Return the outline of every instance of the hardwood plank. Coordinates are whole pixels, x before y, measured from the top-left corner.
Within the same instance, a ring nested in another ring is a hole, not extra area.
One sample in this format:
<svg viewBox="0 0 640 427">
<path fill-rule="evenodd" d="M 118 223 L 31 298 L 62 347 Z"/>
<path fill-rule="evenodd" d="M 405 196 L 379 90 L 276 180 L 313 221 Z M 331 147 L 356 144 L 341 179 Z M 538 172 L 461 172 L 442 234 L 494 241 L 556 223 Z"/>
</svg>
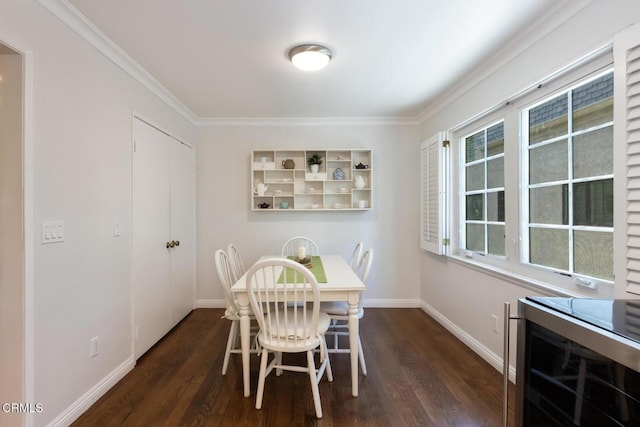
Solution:
<svg viewBox="0 0 640 427">
<path fill-rule="evenodd" d="M 240 355 L 232 355 L 227 375 L 220 374 L 230 322 L 221 318 L 223 309 L 199 309 L 194 311 L 139 360 L 136 367 L 78 419 L 72 426 L 323 426 L 500 426 L 502 412 L 501 375 L 420 309 L 368 309 L 361 323 L 361 336 L 369 374 L 360 378 L 360 395 L 356 398 L 351 396 L 349 355 L 345 354 L 331 354 L 334 381 L 330 384 L 325 377 L 319 384 L 324 418 L 316 420 L 308 374 L 285 372 L 281 377 L 269 376 L 266 381 L 263 409 L 255 410 L 255 394 L 260 359 L 252 355 L 251 366 L 252 397 L 244 398 L 242 394 L 242 366 Z M 285 362 L 306 363 L 305 355 L 285 355 Z M 511 426 L 515 414 L 510 406 Z M 341 344 L 347 344 L 346 337 L 340 337 Z M 514 391 L 512 386 L 510 393 L 512 403 Z"/>
</svg>

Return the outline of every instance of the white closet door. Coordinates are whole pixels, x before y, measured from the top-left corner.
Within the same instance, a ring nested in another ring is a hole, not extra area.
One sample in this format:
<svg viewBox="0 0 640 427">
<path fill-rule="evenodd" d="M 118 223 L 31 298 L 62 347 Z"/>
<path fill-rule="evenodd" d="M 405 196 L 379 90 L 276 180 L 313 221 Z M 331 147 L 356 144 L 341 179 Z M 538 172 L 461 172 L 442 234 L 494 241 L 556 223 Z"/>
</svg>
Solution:
<svg viewBox="0 0 640 427">
<path fill-rule="evenodd" d="M 174 326 L 188 314 L 194 308 L 195 298 L 195 232 L 194 228 L 195 216 L 194 150 L 178 141 L 174 140 L 171 146 L 171 239 L 180 243 L 171 250 L 171 294 L 172 300 L 171 325 Z"/>
<path fill-rule="evenodd" d="M 133 294 L 135 357 L 139 358 L 171 328 L 170 294 L 171 252 L 166 247 L 166 243 L 171 240 L 170 229 L 170 172 L 171 138 L 136 118 L 134 124 L 133 182 L 133 267 L 134 273 Z"/>
</svg>

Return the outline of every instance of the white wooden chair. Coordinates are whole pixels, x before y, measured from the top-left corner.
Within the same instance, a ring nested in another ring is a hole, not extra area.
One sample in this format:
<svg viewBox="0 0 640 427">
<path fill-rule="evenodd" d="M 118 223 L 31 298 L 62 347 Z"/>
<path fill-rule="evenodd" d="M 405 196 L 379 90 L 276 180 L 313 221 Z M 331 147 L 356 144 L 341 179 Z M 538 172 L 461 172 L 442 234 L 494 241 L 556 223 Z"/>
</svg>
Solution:
<svg viewBox="0 0 640 427">
<path fill-rule="evenodd" d="M 352 270 L 356 271 L 360 264 L 362 257 L 363 246 L 363 242 L 361 241 L 356 244 L 356 245 L 352 254 L 349 265 L 352 269 Z"/>
<path fill-rule="evenodd" d="M 239 328 L 239 321 L 240 319 L 239 310 L 234 297 L 230 290 L 231 287 L 236 281 L 229 258 L 223 250 L 219 249 L 214 254 L 217 273 L 224 292 L 225 302 L 226 307 L 224 317 L 232 321 L 226 347 L 222 370 L 222 375 L 226 375 L 229 362 L 230 353 L 241 354 L 241 349 L 238 344 Z M 253 353 L 257 353 L 257 349 L 253 348 L 249 351 Z M 255 318 L 252 313 L 250 315 L 251 319 Z"/>
<path fill-rule="evenodd" d="M 326 370 L 328 381 L 333 380 L 324 334 L 329 326 L 330 321 L 329 316 L 320 311 L 318 284 L 314 275 L 305 267 L 297 262 L 281 258 L 273 258 L 259 261 L 250 268 L 246 277 L 246 287 L 250 303 L 259 325 L 258 341 L 262 348 L 262 352 L 256 400 L 256 409 L 261 409 L 266 376 L 275 368 L 277 377 L 284 370 L 308 373 L 317 417 L 322 418 L 322 411 L 318 387 L 318 383 Z M 299 366 L 283 365 L 282 360 L 282 352 L 287 353 L 307 352 L 307 367 Z M 316 369 L 313 351 L 320 348 L 320 367 Z M 273 360 L 267 367 L 269 351 L 275 353 Z"/>
<path fill-rule="evenodd" d="M 327 335 L 333 336 L 333 347 L 328 349 L 328 353 L 350 353 L 351 349 L 339 347 L 339 336 L 344 336 L 348 335 L 348 322 L 349 318 L 348 307 L 348 303 L 344 301 L 337 301 L 333 302 L 321 302 L 321 310 L 328 314 L 331 319 L 331 323 L 330 328 L 326 334 Z M 363 253 L 361 261 L 357 267 L 356 272 L 361 280 L 365 285 L 370 271 L 373 258 L 373 249 L 369 249 Z M 358 354 L 362 372 L 366 377 L 367 373 L 365 360 L 360 337 L 358 335 Z M 363 295 L 361 295 L 359 304 L 357 317 L 361 320 L 364 315 L 363 300 Z"/>
<path fill-rule="evenodd" d="M 229 243 L 227 247 L 227 255 L 229 259 L 236 282 L 246 271 L 243 262 L 236 247 L 233 243 Z"/>
<path fill-rule="evenodd" d="M 303 236 L 296 236 L 286 241 L 283 245 L 281 251 L 281 256 L 296 256 L 299 247 L 305 247 L 306 256 L 316 256 L 320 254 L 317 244 L 311 239 L 307 237 Z"/>
</svg>

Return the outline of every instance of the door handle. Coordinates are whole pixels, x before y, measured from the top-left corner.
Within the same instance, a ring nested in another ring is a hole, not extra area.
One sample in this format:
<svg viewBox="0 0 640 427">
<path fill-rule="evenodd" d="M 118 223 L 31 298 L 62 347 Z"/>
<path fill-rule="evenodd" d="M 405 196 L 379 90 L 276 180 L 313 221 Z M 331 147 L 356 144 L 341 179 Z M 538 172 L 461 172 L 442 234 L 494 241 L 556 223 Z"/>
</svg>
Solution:
<svg viewBox="0 0 640 427">
<path fill-rule="evenodd" d="M 178 240 L 173 240 L 169 242 L 166 242 L 166 247 L 167 249 L 176 247 L 180 245 L 180 241 Z"/>
<path fill-rule="evenodd" d="M 510 320 L 521 320 L 523 317 L 511 315 L 510 302 L 505 302 L 504 306 L 503 351 L 503 427 L 507 427 L 508 423 L 508 394 L 509 372 L 509 365 L 510 351 L 509 347 L 510 343 Z"/>
</svg>

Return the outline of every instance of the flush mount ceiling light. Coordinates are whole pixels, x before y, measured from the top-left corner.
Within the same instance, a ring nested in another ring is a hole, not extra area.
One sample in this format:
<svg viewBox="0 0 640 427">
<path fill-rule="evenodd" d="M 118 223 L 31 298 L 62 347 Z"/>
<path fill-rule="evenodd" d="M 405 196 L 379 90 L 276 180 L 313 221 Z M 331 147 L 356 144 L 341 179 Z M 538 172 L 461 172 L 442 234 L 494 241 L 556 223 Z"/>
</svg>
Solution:
<svg viewBox="0 0 640 427">
<path fill-rule="evenodd" d="M 302 70 L 307 71 L 315 71 L 324 68 L 329 62 L 332 56 L 332 53 L 330 49 L 324 46 L 315 44 L 305 44 L 303 45 L 296 46 L 290 49 L 288 55 L 293 65 Z"/>
</svg>

